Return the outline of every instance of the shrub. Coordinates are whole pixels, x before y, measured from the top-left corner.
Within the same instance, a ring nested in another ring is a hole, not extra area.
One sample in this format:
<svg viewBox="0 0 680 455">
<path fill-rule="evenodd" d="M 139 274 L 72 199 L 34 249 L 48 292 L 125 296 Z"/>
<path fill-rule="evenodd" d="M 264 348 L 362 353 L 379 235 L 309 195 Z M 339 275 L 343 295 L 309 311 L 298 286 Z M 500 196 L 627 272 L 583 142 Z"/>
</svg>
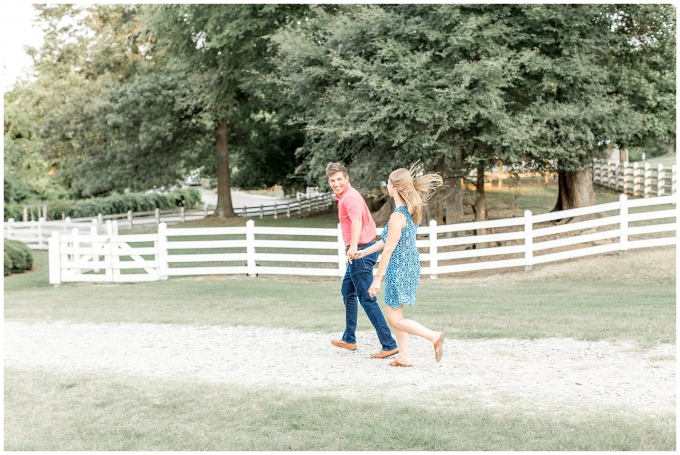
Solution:
<svg viewBox="0 0 680 455">
<path fill-rule="evenodd" d="M 107 197 L 87 199 L 75 202 L 59 202 L 48 205 L 48 213 L 50 218 L 58 220 L 62 218 L 62 212 L 66 216 L 73 218 L 95 217 L 100 213 L 104 215 L 125 213 L 129 210 L 137 212 L 151 211 L 157 209 L 165 210 L 183 206 L 188 208 L 201 204 L 201 196 L 199 191 L 193 188 L 187 189 L 176 189 L 168 194 L 148 193 L 133 193 L 113 194 Z M 5 221 L 12 217 L 18 221 L 23 220 L 23 204 L 5 204 L 4 217 Z"/>
<path fill-rule="evenodd" d="M 4 275 L 6 276 L 12 273 L 21 273 L 32 268 L 33 264 L 33 258 L 31 250 L 24 243 L 14 240 L 4 239 Z"/>
<path fill-rule="evenodd" d="M 19 204 L 11 203 L 4 203 L 4 220 L 6 221 L 13 217 L 17 221 L 21 221 L 23 218 L 23 206 Z"/>
</svg>

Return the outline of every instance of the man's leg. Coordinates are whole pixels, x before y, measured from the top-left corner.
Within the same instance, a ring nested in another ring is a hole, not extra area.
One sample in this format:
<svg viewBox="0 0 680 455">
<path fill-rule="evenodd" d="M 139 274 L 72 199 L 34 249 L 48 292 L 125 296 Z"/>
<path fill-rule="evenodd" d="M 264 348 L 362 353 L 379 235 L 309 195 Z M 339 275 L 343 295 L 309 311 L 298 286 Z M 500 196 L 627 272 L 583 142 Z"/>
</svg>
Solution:
<svg viewBox="0 0 680 455">
<path fill-rule="evenodd" d="M 346 311 L 346 329 L 341 340 L 347 343 L 356 344 L 356 329 L 358 316 L 357 295 L 355 287 L 351 277 L 350 269 L 351 265 L 349 263 L 342 284 L 341 291 Z"/>
<path fill-rule="evenodd" d="M 361 259 L 355 260 L 352 270 L 351 277 L 357 295 L 360 303 L 365 311 L 374 328 L 382 346 L 382 351 L 389 351 L 397 348 L 397 344 L 391 334 L 390 330 L 377 302 L 377 298 L 369 296 L 368 289 L 372 283 L 373 279 L 373 266 L 377 257 L 377 252 Z"/>
</svg>

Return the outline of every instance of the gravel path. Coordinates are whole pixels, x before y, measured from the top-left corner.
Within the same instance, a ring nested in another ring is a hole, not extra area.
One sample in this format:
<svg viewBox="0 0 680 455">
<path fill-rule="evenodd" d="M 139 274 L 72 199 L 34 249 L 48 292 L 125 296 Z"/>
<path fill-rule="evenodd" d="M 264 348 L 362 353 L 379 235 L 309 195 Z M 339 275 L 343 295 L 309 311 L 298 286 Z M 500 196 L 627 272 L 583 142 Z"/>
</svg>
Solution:
<svg viewBox="0 0 680 455">
<path fill-rule="evenodd" d="M 396 394 L 433 390 L 461 393 L 491 403 L 503 396 L 528 397 L 544 402 L 574 401 L 590 404 L 624 405 L 640 408 L 675 409 L 675 345 L 665 344 L 647 350 L 626 342 L 594 342 L 555 338 L 528 340 L 505 339 L 477 340 L 446 339 L 444 358 L 440 364 L 434 361 L 431 343 L 411 336 L 413 368 L 387 367 L 388 360 L 369 359 L 369 354 L 378 349 L 375 334 L 370 332 L 357 333 L 359 350 L 351 352 L 333 347 L 329 341 L 334 335 L 255 327 L 192 326 L 149 324 L 72 324 L 63 322 L 30 324 L 14 322 L 4 322 L 5 367 L 43 367 L 54 370 L 112 372 L 176 379 L 233 383 L 244 385 L 288 385 L 348 393 L 380 387 Z"/>
</svg>

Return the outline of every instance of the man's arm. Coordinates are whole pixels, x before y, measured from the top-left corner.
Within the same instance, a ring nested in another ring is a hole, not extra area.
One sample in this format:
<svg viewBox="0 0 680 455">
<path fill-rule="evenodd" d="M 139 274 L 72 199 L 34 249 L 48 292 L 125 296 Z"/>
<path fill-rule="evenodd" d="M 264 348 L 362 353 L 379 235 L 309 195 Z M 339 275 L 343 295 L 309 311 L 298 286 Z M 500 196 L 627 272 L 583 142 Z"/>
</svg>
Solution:
<svg viewBox="0 0 680 455">
<path fill-rule="evenodd" d="M 358 243 L 361 235 L 362 229 L 362 223 L 361 219 L 351 219 L 351 238 L 349 248 L 347 254 L 348 258 L 351 263 L 351 255 L 357 252 L 358 247 Z"/>
</svg>

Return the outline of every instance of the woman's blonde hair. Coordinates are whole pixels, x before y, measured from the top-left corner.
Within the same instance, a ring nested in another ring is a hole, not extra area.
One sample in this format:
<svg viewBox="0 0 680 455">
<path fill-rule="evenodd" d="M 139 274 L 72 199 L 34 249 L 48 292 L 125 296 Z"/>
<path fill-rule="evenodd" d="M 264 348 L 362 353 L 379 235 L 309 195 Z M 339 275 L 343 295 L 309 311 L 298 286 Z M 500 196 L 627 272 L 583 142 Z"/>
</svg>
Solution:
<svg viewBox="0 0 680 455">
<path fill-rule="evenodd" d="M 422 217 L 423 207 L 434 193 L 438 187 L 444 183 L 442 177 L 434 173 L 426 174 L 420 177 L 416 177 L 418 170 L 418 162 L 411 165 L 410 169 L 401 168 L 392 172 L 389 177 L 389 181 L 397 192 L 402 200 L 406 205 L 408 210 L 412 217 L 415 224 L 420 224 Z"/>
</svg>

